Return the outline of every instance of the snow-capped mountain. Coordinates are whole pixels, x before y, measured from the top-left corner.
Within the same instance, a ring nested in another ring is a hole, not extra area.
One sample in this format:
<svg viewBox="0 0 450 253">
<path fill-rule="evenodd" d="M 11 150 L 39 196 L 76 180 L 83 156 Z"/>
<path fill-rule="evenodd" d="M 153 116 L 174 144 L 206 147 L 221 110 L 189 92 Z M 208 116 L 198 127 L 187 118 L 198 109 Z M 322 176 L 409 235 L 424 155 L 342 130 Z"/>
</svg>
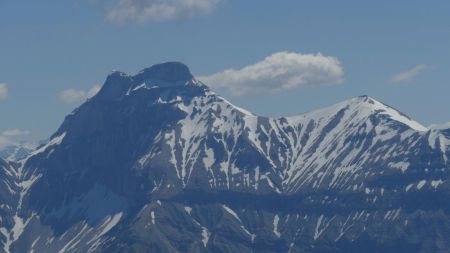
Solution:
<svg viewBox="0 0 450 253">
<path fill-rule="evenodd" d="M 99 93 L 70 114 L 48 142 L 35 150 L 18 164 L 3 164 L 2 170 L 6 196 L 0 195 L 3 201 L 10 201 L 2 218 L 1 241 L 5 252 L 444 252 L 450 249 L 449 182 L 450 131 L 426 128 L 398 111 L 368 96 L 357 97 L 323 109 L 292 117 L 270 118 L 257 116 L 228 102 L 193 77 L 186 65 L 171 62 L 152 66 L 133 76 L 118 72 L 110 74 Z"/>
<path fill-rule="evenodd" d="M 17 161 L 27 156 L 36 146 L 35 144 L 28 142 L 21 142 L 19 143 L 15 143 L 1 147 L 0 148 L 0 158 L 9 161 Z"/>
</svg>

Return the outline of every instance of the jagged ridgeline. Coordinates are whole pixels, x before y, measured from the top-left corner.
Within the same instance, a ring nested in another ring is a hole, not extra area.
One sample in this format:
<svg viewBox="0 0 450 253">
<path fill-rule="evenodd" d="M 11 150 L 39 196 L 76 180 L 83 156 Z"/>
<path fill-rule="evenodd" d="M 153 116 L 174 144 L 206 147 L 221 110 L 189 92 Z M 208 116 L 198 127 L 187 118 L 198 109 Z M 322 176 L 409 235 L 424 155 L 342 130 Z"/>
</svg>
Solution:
<svg viewBox="0 0 450 253">
<path fill-rule="evenodd" d="M 396 110 L 367 96 L 356 97 L 330 107 L 293 117 L 272 118 L 257 116 L 231 104 L 194 78 L 187 67 L 180 63 L 171 62 L 152 66 L 133 76 L 118 72 L 110 74 L 99 93 L 71 113 L 47 143 L 34 150 L 25 158 L 16 162 L 1 162 L 0 201 L 0 239 L 2 252 L 159 252 L 219 253 L 224 252 L 300 252 L 447 252 L 450 248 L 449 161 L 450 129 L 428 129 Z"/>
</svg>

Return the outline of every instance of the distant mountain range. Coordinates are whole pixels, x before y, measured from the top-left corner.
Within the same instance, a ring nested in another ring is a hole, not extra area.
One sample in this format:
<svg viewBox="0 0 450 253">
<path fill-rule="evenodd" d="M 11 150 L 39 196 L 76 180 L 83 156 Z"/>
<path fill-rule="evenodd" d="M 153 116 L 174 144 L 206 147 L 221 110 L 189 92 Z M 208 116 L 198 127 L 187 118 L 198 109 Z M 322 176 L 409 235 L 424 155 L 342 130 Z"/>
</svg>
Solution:
<svg viewBox="0 0 450 253">
<path fill-rule="evenodd" d="M 293 117 L 272 118 L 257 116 L 230 103 L 210 90 L 207 86 L 194 78 L 187 67 L 180 63 L 170 62 L 152 66 L 133 76 L 120 72 L 111 72 L 99 93 L 68 115 L 49 141 L 18 161 L 0 162 L 0 239 L 2 252 L 188 252 L 192 253 L 249 252 L 267 253 L 291 252 L 396 252 L 450 252 L 450 129 L 425 127 L 395 109 L 367 96 L 356 97 L 332 106 Z"/>
<path fill-rule="evenodd" d="M 32 143 L 24 142 L 19 142 L 21 143 L 16 143 L 10 144 L 3 146 L 0 147 L 0 159 L 3 159 L 9 161 L 17 161 L 21 159 L 26 157 L 37 145 L 36 145 Z"/>
</svg>

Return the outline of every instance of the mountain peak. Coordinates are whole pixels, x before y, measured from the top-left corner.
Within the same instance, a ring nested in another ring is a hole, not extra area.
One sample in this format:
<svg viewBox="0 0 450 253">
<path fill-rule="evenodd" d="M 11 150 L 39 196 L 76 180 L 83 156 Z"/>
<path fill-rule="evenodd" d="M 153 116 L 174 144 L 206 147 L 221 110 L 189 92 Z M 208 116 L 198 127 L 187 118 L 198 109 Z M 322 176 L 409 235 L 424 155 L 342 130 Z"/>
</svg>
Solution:
<svg viewBox="0 0 450 253">
<path fill-rule="evenodd" d="M 360 104 L 374 105 L 377 103 L 382 103 L 367 95 L 359 95 L 361 96 L 354 97 L 343 102 L 343 103 L 354 104 Z"/>
<path fill-rule="evenodd" d="M 191 80 L 194 78 L 189 69 L 185 64 L 178 62 L 165 62 L 167 63 L 156 64 L 139 72 L 133 79 L 134 79 L 136 83 L 139 83 L 147 81 L 160 81 L 173 83 L 176 82 L 186 82 Z"/>
<path fill-rule="evenodd" d="M 428 130 L 428 129 L 413 119 L 392 107 L 385 104 L 367 95 L 362 95 L 344 101 L 331 106 L 309 112 L 302 115 L 291 117 L 293 120 L 310 119 L 331 119 L 342 111 L 346 111 L 353 118 L 366 119 L 374 115 L 388 118 L 392 121 L 400 123 L 414 130 L 422 132 Z"/>
<path fill-rule="evenodd" d="M 364 99 L 370 99 L 371 97 L 367 95 L 361 95 L 359 96 L 355 97 L 361 99 L 363 100 Z"/>
<path fill-rule="evenodd" d="M 165 62 L 167 63 L 156 64 L 148 68 L 144 69 L 134 76 L 115 70 L 110 74 L 108 76 L 102 88 L 97 96 L 106 99 L 118 99 L 140 88 L 151 88 L 160 87 L 160 88 L 185 86 L 191 84 L 198 84 L 188 67 L 184 64 L 179 62 Z"/>
<path fill-rule="evenodd" d="M 353 107 L 362 113 L 372 114 L 374 113 L 386 116 L 393 120 L 401 123 L 417 131 L 427 131 L 428 129 L 419 123 L 403 113 L 394 108 L 379 101 L 371 97 L 366 95 L 362 95 L 345 101 L 341 104 L 346 106 Z"/>
</svg>

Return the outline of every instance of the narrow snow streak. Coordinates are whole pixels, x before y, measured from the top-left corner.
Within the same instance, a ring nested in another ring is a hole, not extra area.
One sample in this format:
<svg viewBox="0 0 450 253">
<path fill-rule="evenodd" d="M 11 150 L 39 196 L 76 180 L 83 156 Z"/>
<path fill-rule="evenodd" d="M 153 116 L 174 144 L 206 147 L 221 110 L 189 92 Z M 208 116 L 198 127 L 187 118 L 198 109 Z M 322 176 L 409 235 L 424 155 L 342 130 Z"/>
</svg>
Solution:
<svg viewBox="0 0 450 253">
<path fill-rule="evenodd" d="M 281 232 L 280 234 L 279 229 L 278 227 L 280 219 L 278 215 L 278 214 L 274 216 L 273 225 L 273 232 L 279 239 L 281 236 Z"/>
<path fill-rule="evenodd" d="M 239 217 L 234 210 L 233 210 L 227 206 L 226 205 L 222 205 L 223 208 L 237 220 L 241 223 L 242 223 L 241 219 Z"/>
</svg>

